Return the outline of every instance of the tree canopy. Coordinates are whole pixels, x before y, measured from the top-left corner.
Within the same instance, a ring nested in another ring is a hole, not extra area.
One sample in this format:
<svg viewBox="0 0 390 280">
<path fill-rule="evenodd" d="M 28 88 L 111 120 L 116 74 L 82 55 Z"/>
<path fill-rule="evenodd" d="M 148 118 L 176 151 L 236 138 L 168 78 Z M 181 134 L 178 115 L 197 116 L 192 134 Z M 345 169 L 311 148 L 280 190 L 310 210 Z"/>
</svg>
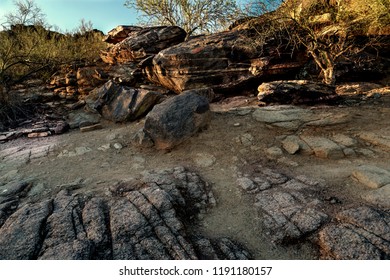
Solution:
<svg viewBox="0 0 390 280">
<path fill-rule="evenodd" d="M 189 35 L 199 33 L 210 33 L 227 27 L 231 22 L 235 20 L 239 11 L 239 8 L 235 0 L 128 0 L 124 3 L 126 7 L 135 9 L 143 14 L 140 19 L 141 23 L 156 25 L 170 25 L 182 27 Z"/>
</svg>

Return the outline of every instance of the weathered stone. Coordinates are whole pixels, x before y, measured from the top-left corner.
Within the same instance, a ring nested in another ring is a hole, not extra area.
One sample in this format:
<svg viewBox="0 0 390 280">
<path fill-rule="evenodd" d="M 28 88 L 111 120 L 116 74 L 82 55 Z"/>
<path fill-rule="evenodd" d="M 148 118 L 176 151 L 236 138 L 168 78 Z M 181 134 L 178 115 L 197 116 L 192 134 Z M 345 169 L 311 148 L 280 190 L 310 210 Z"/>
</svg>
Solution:
<svg viewBox="0 0 390 280">
<path fill-rule="evenodd" d="M 122 41 L 128 37 L 131 33 L 136 32 L 136 33 L 142 30 L 143 29 L 142 27 L 134 26 L 133 26 L 120 25 L 115 28 L 109 31 L 105 37 L 104 36 L 103 41 L 108 43 L 115 44 L 116 44 Z"/>
<path fill-rule="evenodd" d="M 27 193 L 30 188 L 31 188 L 32 184 L 28 182 L 18 181 L 14 182 L 11 182 L 5 185 L 1 186 L 0 187 L 0 197 L 6 197 L 18 195 L 22 193 Z"/>
<path fill-rule="evenodd" d="M 252 115 L 255 120 L 276 126 L 289 129 L 297 129 L 305 123 L 315 118 L 315 116 L 312 111 L 295 107 L 289 107 L 272 106 L 264 108 L 259 108 L 254 111 Z"/>
<path fill-rule="evenodd" d="M 26 205 L 11 216 L 0 229 L 0 259 L 17 260 L 22 260 L 35 259 L 38 257 L 41 247 L 43 237 L 42 234 L 42 229 L 44 228 L 47 218 L 51 212 L 51 201 L 45 201 L 34 205 Z"/>
<path fill-rule="evenodd" d="M 355 208 L 343 211 L 337 215 L 338 223 L 326 226 L 319 234 L 319 242 L 322 252 L 324 258 L 337 259 L 357 260 L 386 259 L 390 259 L 390 213 L 364 206 L 363 207 Z"/>
<path fill-rule="evenodd" d="M 371 188 L 375 189 L 380 188 L 388 184 L 390 184 L 390 171 L 385 170 L 378 167 L 372 166 L 364 165 L 353 171 L 352 176 L 361 183 L 370 188 Z"/>
<path fill-rule="evenodd" d="M 54 200 L 25 205 L 8 218 L 8 208 L 13 207 L 12 202 L 0 204 L 0 259 L 8 259 L 79 260 L 88 259 L 109 260 L 113 259 L 130 260 L 166 260 L 204 259 L 212 257 L 214 259 L 249 259 L 249 254 L 237 244 L 226 238 L 209 240 L 196 233 L 196 228 L 187 231 L 197 217 L 216 204 L 209 185 L 200 176 L 181 167 L 171 169 L 144 172 L 140 178 L 118 183 L 110 187 L 105 195 L 90 192 L 88 196 L 73 194 L 69 191 L 75 187 L 69 184 L 55 196 Z"/>
<path fill-rule="evenodd" d="M 244 190 L 249 193 L 256 193 L 255 202 L 254 206 L 258 208 L 263 221 L 264 231 L 265 235 L 274 242 L 283 243 L 294 242 L 314 233 L 324 224 L 329 220 L 328 214 L 324 212 L 322 203 L 315 195 L 318 183 L 306 178 L 292 179 L 273 170 L 259 166 L 259 168 L 255 169 L 251 176 L 242 177 L 237 180 L 237 184 Z"/>
<path fill-rule="evenodd" d="M 135 28 L 127 34 L 127 38 L 110 48 L 106 51 L 101 53 L 101 57 L 103 61 L 110 64 L 123 63 L 131 61 L 140 61 L 148 56 L 156 54 L 160 51 L 176 44 L 183 42 L 186 36 L 186 32 L 178 26 L 162 26 L 160 27 L 151 27 L 143 28 L 138 31 Z"/>
<path fill-rule="evenodd" d="M 309 198 L 305 198 L 301 191 L 293 191 L 282 188 L 280 189 L 272 189 L 263 191 L 256 196 L 256 201 L 255 206 L 260 208 L 264 215 L 264 224 L 273 241 L 278 242 L 288 242 L 300 239 L 304 236 L 314 232 L 322 226 L 328 219 L 328 215 L 318 209 L 318 202 Z"/>
<path fill-rule="evenodd" d="M 294 104 L 308 104 L 325 103 L 334 102 L 338 97 L 335 92 L 335 88 L 331 86 L 306 80 L 290 80 L 286 81 L 274 81 L 261 84 L 258 88 L 258 100 L 267 103 Z"/>
<path fill-rule="evenodd" d="M 62 121 L 57 123 L 53 130 L 55 134 L 62 134 L 68 132 L 68 131 L 70 128 L 69 124 L 66 122 Z"/>
<path fill-rule="evenodd" d="M 178 96 L 171 98 L 156 106 L 154 108 L 147 116 L 144 127 L 145 132 L 153 141 L 157 149 L 170 149 L 202 130 L 206 128 L 210 120 L 209 104 L 206 98 L 198 95 L 193 91 L 189 91 Z"/>
<path fill-rule="evenodd" d="M 99 123 L 101 118 L 99 114 L 94 113 L 80 112 L 73 112 L 68 115 L 68 122 L 70 126 L 70 128 L 74 129 L 75 128 L 79 128 L 81 124 L 81 126 L 85 126 L 85 124 L 92 125 L 97 124 Z"/>
<path fill-rule="evenodd" d="M 269 181 L 266 180 L 258 177 L 253 180 L 247 177 L 242 177 L 237 179 L 237 183 L 245 192 L 250 193 L 255 193 L 271 188 L 272 186 Z"/>
<path fill-rule="evenodd" d="M 293 155 L 300 151 L 301 147 L 300 142 L 303 142 L 296 136 L 288 136 L 282 141 L 282 145 L 285 150 L 290 154 Z"/>
<path fill-rule="evenodd" d="M 297 59 L 295 52 L 293 57 L 276 53 L 275 39 L 263 46 L 258 45 L 257 36 L 250 36 L 247 31 L 228 31 L 215 34 L 194 37 L 180 44 L 163 50 L 153 57 L 144 62 L 141 66 L 150 81 L 170 89 L 178 93 L 191 89 L 198 88 L 212 88 L 219 93 L 225 93 L 229 90 L 238 90 L 243 89 L 242 85 L 255 78 L 264 79 L 270 79 L 281 74 L 290 74 L 304 64 L 306 58 Z"/>
<path fill-rule="evenodd" d="M 313 151 L 316 156 L 321 158 L 336 159 L 340 159 L 345 157 L 345 156 L 340 146 L 336 144 L 336 143 L 326 138 L 321 137 L 305 136 L 301 136 L 301 138 Z"/>
<path fill-rule="evenodd" d="M 161 96 L 160 94 L 156 92 L 122 86 L 118 85 L 111 81 L 110 81 L 90 95 L 87 100 L 87 104 L 92 110 L 96 110 L 98 112 L 106 119 L 118 122 L 132 121 L 144 115 L 160 100 Z"/>
</svg>

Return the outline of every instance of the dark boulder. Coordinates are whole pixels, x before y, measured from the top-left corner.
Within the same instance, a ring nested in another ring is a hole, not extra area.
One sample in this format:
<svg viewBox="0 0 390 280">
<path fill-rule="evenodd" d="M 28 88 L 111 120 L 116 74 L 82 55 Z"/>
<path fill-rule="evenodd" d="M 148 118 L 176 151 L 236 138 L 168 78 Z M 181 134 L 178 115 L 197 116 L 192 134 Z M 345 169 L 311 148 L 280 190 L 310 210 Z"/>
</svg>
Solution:
<svg viewBox="0 0 390 280">
<path fill-rule="evenodd" d="M 140 89 L 123 86 L 117 84 L 112 81 L 108 81 L 107 83 L 90 94 L 87 99 L 87 105 L 91 110 L 99 112 L 104 118 L 116 122 L 132 121 L 144 115 L 161 99 L 162 95 L 156 92 L 143 89 Z"/>
<path fill-rule="evenodd" d="M 197 95 L 195 90 L 193 91 L 189 91 L 169 99 L 154 107 L 152 111 L 147 116 L 143 130 L 153 141 L 157 149 L 170 149 L 202 130 L 206 128 L 210 120 L 209 102 L 205 97 Z"/>
</svg>

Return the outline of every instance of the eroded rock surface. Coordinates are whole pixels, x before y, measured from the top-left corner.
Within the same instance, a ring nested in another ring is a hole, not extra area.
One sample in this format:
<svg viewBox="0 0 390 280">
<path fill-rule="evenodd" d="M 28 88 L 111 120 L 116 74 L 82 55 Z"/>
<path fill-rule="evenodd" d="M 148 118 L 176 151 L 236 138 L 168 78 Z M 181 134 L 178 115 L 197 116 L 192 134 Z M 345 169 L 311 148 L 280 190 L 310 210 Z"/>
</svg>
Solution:
<svg viewBox="0 0 390 280">
<path fill-rule="evenodd" d="M 143 89 L 132 88 L 119 85 L 110 80 L 103 86 L 97 89 L 88 97 L 87 102 L 90 109 L 98 112 L 106 119 L 116 122 L 122 122 L 135 120 L 144 115 L 160 100 L 162 96 L 156 92 Z"/>
<path fill-rule="evenodd" d="M 93 259 L 195 259 L 249 259 L 249 254 L 234 242 L 225 238 L 210 240 L 189 229 L 192 223 L 196 222 L 198 215 L 205 212 L 216 203 L 208 183 L 195 174 L 181 167 L 173 169 L 145 172 L 141 178 L 115 184 L 108 188 L 106 195 L 96 195 L 83 196 L 69 190 L 62 190 L 53 199 L 24 205 L 10 216 L 0 228 L 0 259 L 63 259 L 70 260 Z"/>
<path fill-rule="evenodd" d="M 346 259 L 350 260 L 363 259 L 390 259 L 390 214 L 388 210 L 383 210 L 369 206 L 356 206 L 338 207 L 344 203 L 336 197 L 324 197 L 323 193 L 327 186 L 322 183 L 304 176 L 290 177 L 276 171 L 260 165 L 250 172 L 252 174 L 239 177 L 236 184 L 246 193 L 250 194 L 254 200 L 254 206 L 259 209 L 259 213 L 264 228 L 262 234 L 265 239 L 287 246 L 299 242 L 310 241 L 320 248 L 321 258 L 328 259 Z"/>
<path fill-rule="evenodd" d="M 383 211 L 364 206 L 346 210 L 341 212 L 336 216 L 337 222 L 326 226 L 320 233 L 320 244 L 322 252 L 325 258 L 334 259 L 362 259 L 367 260 L 372 259 L 376 260 L 385 259 L 390 259 L 390 213 L 387 211 Z"/>
<path fill-rule="evenodd" d="M 183 42 L 186 36 L 186 32 L 182 28 L 175 26 L 163 26 L 161 27 L 149 27 L 140 29 L 132 27 L 128 32 L 124 30 L 122 33 L 127 35 L 127 37 L 101 54 L 103 61 L 110 64 L 122 63 L 126 63 L 130 61 L 139 61 L 151 55 L 157 54 L 160 51 L 179 43 Z"/>
<path fill-rule="evenodd" d="M 239 31 L 230 31 L 204 36 L 198 36 L 182 43 L 163 50 L 152 58 L 142 64 L 143 71 L 147 76 L 150 81 L 163 86 L 178 93 L 191 89 L 210 87 L 220 91 L 229 89 L 243 90 L 237 87 L 254 78 L 268 79 L 282 75 L 287 76 L 295 71 L 305 63 L 305 57 L 298 58 L 294 53 L 294 57 L 281 55 L 281 53 L 277 51 L 279 42 L 271 41 L 263 45 L 258 42 L 256 36 L 250 36 L 248 31 L 241 30 Z M 285 46 L 283 48 L 289 48 Z"/>
<path fill-rule="evenodd" d="M 262 217 L 266 236 L 269 236 L 272 241 L 280 243 L 288 243 L 301 239 L 317 230 L 330 219 L 325 210 L 325 206 L 316 193 L 316 187 L 320 183 L 303 178 L 290 178 L 282 174 L 260 166 L 256 170 L 251 177 L 242 177 L 238 179 L 238 183 L 245 192 L 256 194 L 255 199 L 255 207 L 257 207 Z"/>
</svg>

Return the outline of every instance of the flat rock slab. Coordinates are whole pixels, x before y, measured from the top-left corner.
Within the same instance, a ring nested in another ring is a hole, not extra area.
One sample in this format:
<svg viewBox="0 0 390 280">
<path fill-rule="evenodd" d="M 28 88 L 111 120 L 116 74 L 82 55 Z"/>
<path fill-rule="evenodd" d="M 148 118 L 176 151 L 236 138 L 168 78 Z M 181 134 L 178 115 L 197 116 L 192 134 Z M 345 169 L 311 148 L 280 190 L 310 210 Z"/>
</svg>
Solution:
<svg viewBox="0 0 390 280">
<path fill-rule="evenodd" d="M 345 157 L 345 156 L 340 146 L 336 143 L 329 139 L 321 137 L 303 136 L 301 136 L 301 138 L 313 151 L 316 156 L 321 158 L 332 159 L 341 159 Z"/>
<path fill-rule="evenodd" d="M 271 106 L 266 108 L 259 108 L 254 111 L 252 115 L 255 120 L 265 123 L 280 127 L 295 129 L 299 128 L 303 123 L 316 119 L 312 111 L 305 109 L 298 108 L 289 106 Z"/>
<path fill-rule="evenodd" d="M 252 116 L 255 120 L 275 126 L 291 130 L 295 130 L 301 127 L 308 126 L 330 126 L 347 123 L 352 119 L 346 114 L 335 114 L 307 109 L 297 107 L 293 106 L 282 106 L 270 106 L 263 108 L 258 108 L 253 112 Z"/>
<path fill-rule="evenodd" d="M 371 260 L 390 259 L 390 213 L 385 211 L 378 210 L 364 206 L 343 211 L 336 215 L 337 223 L 327 225 L 319 234 L 319 242 L 323 257 L 327 259 L 362 260 Z"/>
<path fill-rule="evenodd" d="M 5 219 L 4 223 L 0 223 L 0 259 L 19 260 L 25 259 L 68 260 L 96 259 L 103 260 L 144 260 L 153 259 L 170 260 L 219 259 L 249 259 L 249 254 L 240 246 L 226 238 L 209 239 L 199 234 L 195 230 L 187 231 L 198 217 L 216 204 L 210 185 L 197 174 L 189 171 L 182 167 L 163 170 L 145 171 L 140 178 L 122 182 L 118 182 L 106 187 L 106 195 L 92 194 L 88 196 L 74 194 L 71 190 L 65 189 L 61 191 L 51 200 L 25 205 L 7 217 L 0 216 L 0 221 Z"/>
<path fill-rule="evenodd" d="M 355 179 L 364 185 L 370 188 L 377 189 L 389 184 L 390 184 L 390 171 L 374 166 L 364 165 L 353 171 L 352 176 Z"/>
<path fill-rule="evenodd" d="M 364 132 L 366 133 L 361 133 L 359 136 L 361 139 L 367 142 L 376 146 L 378 146 L 388 151 L 390 151 L 390 136 L 384 135 L 383 136 L 380 132 L 376 133 L 368 132 Z"/>
<path fill-rule="evenodd" d="M 34 146 L 32 145 L 20 146 L 12 148 L 5 149 L 0 152 L 0 160 L 4 163 L 10 166 L 20 166 L 29 162 L 32 160 L 41 158 L 45 157 L 52 151 L 56 148 L 56 144 L 44 144 L 42 145 L 38 145 Z"/>
</svg>

